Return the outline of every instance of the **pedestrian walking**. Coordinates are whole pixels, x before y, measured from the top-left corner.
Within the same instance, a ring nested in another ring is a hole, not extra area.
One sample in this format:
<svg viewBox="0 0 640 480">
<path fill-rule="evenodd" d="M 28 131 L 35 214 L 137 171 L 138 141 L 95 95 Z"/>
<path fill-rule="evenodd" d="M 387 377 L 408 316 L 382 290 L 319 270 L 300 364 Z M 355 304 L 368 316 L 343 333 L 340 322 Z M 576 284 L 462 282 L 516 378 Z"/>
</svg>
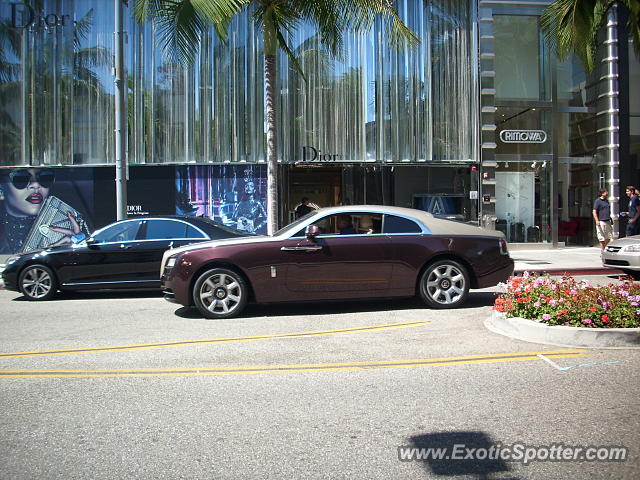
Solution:
<svg viewBox="0 0 640 480">
<path fill-rule="evenodd" d="M 599 196 L 595 201 L 592 213 L 594 219 L 597 237 L 600 244 L 601 252 L 605 249 L 606 245 L 613 239 L 613 233 L 610 204 L 608 200 L 608 195 L 609 193 L 607 189 L 603 189 L 599 191 Z"/>
<path fill-rule="evenodd" d="M 629 198 L 628 211 L 621 213 L 628 218 L 626 229 L 626 236 L 637 235 L 639 230 L 640 208 L 640 199 L 634 186 L 626 186 L 626 193 Z"/>
</svg>

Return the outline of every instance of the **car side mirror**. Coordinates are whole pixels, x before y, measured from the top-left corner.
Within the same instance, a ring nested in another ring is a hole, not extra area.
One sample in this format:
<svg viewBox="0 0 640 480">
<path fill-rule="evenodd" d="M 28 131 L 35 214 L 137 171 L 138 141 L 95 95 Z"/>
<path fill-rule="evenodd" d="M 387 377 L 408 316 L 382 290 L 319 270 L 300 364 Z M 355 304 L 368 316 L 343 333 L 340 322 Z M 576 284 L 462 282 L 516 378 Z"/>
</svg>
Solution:
<svg viewBox="0 0 640 480">
<path fill-rule="evenodd" d="M 305 231 L 306 237 L 309 239 L 315 239 L 320 233 L 320 228 L 316 225 L 312 224 L 307 227 Z"/>
<path fill-rule="evenodd" d="M 94 237 L 90 237 L 86 239 L 86 244 L 90 246 L 93 245 L 97 244 L 98 242 Z"/>
</svg>

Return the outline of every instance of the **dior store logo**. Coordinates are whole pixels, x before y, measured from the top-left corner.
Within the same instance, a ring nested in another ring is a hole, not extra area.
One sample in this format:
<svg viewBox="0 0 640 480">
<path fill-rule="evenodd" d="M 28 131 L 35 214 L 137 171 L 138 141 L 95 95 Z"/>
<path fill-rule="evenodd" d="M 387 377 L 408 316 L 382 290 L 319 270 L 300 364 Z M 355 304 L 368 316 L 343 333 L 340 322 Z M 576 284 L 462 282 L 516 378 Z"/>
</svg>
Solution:
<svg viewBox="0 0 640 480">
<path fill-rule="evenodd" d="M 19 3 L 10 3 L 11 9 L 11 27 L 18 29 L 25 29 L 31 31 L 54 28 L 59 27 L 63 27 L 72 23 L 70 15 L 66 14 L 61 14 L 41 11 L 39 12 L 29 5 L 23 2 Z"/>
</svg>

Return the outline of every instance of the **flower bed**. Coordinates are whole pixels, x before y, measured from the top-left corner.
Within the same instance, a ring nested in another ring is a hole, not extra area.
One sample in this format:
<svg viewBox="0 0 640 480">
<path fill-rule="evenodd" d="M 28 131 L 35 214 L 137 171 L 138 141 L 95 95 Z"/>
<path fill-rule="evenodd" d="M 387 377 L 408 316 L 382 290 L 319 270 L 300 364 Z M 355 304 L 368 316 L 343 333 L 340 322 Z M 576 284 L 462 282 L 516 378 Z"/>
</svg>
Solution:
<svg viewBox="0 0 640 480">
<path fill-rule="evenodd" d="M 529 275 L 526 271 L 522 277 L 512 277 L 503 285 L 507 291 L 496 299 L 493 307 L 496 311 L 505 313 L 507 317 L 519 317 L 536 321 L 550 325 L 558 325 L 593 328 L 629 328 L 640 327 L 640 284 L 628 280 L 603 286 L 592 286 L 583 281 L 578 281 L 570 276 L 565 276 L 560 279 L 553 279 L 548 276 Z"/>
</svg>

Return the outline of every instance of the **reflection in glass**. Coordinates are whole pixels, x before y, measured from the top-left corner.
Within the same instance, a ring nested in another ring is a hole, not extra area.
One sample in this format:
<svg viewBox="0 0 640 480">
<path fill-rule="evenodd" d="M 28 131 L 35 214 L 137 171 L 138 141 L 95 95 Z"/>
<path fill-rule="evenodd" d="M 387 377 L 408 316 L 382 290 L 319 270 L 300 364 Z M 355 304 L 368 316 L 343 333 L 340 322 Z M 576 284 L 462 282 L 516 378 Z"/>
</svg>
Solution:
<svg viewBox="0 0 640 480">
<path fill-rule="evenodd" d="M 111 71 L 112 59 L 111 49 L 113 30 L 112 9 L 103 3 L 86 0 L 43 0 L 37 3 L 47 15 L 55 13 L 58 23 L 53 25 L 38 24 L 24 28 L 13 28 L 10 19 L 4 18 L 0 30 L 0 116 L 2 123 L 0 138 L 1 165 L 40 164 L 102 163 L 113 154 L 113 104 Z M 17 5 L 16 9 L 19 25 L 26 25 L 29 15 L 27 9 Z"/>
<path fill-rule="evenodd" d="M 518 16 L 494 15 L 495 54 L 495 77 L 496 99 L 503 100 L 549 100 L 551 92 L 548 83 L 550 79 L 548 72 L 549 66 L 547 50 L 544 46 L 540 32 L 538 16 Z"/>
<path fill-rule="evenodd" d="M 412 1 L 396 2 L 401 17 L 423 41 L 416 50 L 398 51 L 388 46 L 383 26 L 376 23 L 369 34 L 345 34 L 343 55 L 335 60 L 320 45 L 313 28 L 303 26 L 292 34 L 291 42 L 305 72 L 306 82 L 291 66 L 286 55 L 279 55 L 279 156 L 282 162 L 303 162 L 303 147 L 307 147 L 307 160 L 339 162 L 388 162 L 469 161 L 471 157 L 472 82 L 471 75 L 471 3 L 454 0 Z M 114 162 L 114 87 L 112 78 L 114 15 L 112 1 L 82 0 L 40 0 L 43 12 L 69 16 L 72 21 L 54 28 L 9 29 L 10 10 L 4 2 L 0 32 L 0 164 L 101 164 Z M 204 40 L 194 65 L 188 68 L 166 62 L 155 44 L 155 28 L 150 24 L 139 25 L 131 18 L 131 3 L 125 10 L 127 87 L 128 149 L 130 163 L 239 162 L 265 162 L 264 94 L 262 36 L 249 9 L 232 19 L 227 43 L 221 44 L 212 28 Z"/>
</svg>

